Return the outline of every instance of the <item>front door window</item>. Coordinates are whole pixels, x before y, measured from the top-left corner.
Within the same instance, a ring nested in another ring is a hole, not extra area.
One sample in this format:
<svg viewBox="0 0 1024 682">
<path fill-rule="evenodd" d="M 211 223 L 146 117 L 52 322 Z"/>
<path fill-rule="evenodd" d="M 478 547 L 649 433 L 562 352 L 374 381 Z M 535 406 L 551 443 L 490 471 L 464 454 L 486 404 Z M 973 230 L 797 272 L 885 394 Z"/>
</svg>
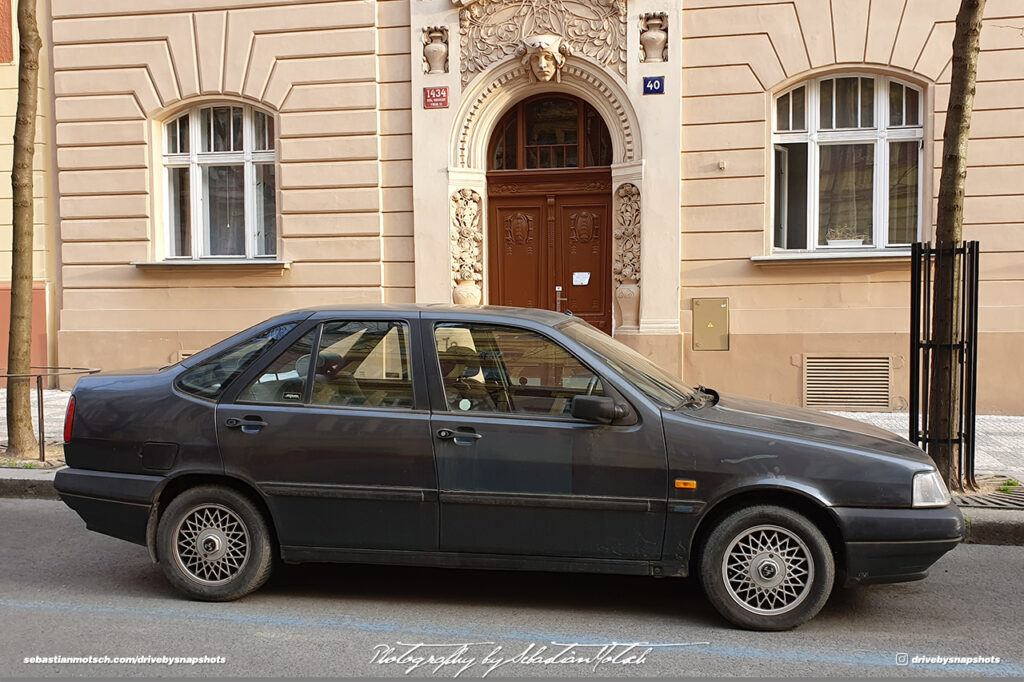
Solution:
<svg viewBox="0 0 1024 682">
<path fill-rule="evenodd" d="M 452 412 L 493 412 L 565 418 L 570 416 L 572 399 L 577 395 L 605 395 L 600 378 L 562 347 L 546 337 L 527 329 L 477 324 L 442 324 L 435 327 L 435 338 L 446 401 Z"/>
</svg>

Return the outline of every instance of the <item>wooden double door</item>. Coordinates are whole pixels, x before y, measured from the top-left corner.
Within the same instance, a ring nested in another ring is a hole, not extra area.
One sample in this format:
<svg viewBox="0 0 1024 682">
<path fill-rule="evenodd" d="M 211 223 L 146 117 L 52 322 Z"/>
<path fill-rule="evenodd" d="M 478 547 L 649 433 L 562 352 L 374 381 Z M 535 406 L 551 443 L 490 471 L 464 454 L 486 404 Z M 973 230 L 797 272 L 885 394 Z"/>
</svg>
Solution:
<svg viewBox="0 0 1024 682">
<path fill-rule="evenodd" d="M 609 168 L 598 169 L 543 171 L 496 171 L 488 173 L 490 292 L 490 304 L 568 311 L 610 334 L 612 330 L 611 261 L 612 245 L 611 178 Z"/>
</svg>

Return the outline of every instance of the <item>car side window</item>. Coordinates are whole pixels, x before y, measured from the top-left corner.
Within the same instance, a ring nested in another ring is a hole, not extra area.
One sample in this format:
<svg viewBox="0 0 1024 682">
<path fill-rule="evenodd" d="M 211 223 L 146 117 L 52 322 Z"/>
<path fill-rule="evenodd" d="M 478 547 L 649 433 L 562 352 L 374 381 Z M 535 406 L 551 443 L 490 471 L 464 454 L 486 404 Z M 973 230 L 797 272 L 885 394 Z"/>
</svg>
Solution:
<svg viewBox="0 0 1024 682">
<path fill-rule="evenodd" d="M 239 394 L 237 402 L 245 403 L 278 404 L 303 404 L 307 382 L 310 358 L 317 331 L 315 328 L 289 347 L 267 366 L 262 373 Z"/>
<path fill-rule="evenodd" d="M 294 329 L 295 322 L 274 327 L 246 340 L 210 359 L 196 365 L 182 374 L 175 383 L 176 387 L 183 392 L 205 399 L 217 400 L 229 384 L 277 341 Z"/>
<path fill-rule="evenodd" d="M 324 324 L 315 365 L 311 403 L 317 405 L 360 406 L 391 408 L 410 408 L 414 407 L 412 382 L 409 368 L 407 324 L 395 321 L 338 321 Z"/>
<path fill-rule="evenodd" d="M 529 330 L 495 325 L 450 323 L 435 326 L 435 340 L 447 404 L 451 411 L 472 411 L 568 417 L 571 412 L 572 399 L 577 395 L 605 395 L 599 378 L 563 347 L 544 336 Z"/>
</svg>

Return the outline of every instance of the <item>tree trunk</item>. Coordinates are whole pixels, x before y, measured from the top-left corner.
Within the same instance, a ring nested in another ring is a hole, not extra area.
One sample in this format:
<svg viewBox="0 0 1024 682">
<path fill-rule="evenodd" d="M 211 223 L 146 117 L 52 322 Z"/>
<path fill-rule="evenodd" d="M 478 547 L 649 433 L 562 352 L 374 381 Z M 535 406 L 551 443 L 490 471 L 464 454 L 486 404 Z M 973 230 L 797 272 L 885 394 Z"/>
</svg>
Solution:
<svg viewBox="0 0 1024 682">
<path fill-rule="evenodd" d="M 33 201 L 33 176 L 38 88 L 39 55 L 41 44 L 36 17 L 36 0 L 18 0 L 18 26 L 20 38 L 19 85 L 14 141 L 12 179 L 13 201 L 13 231 L 9 346 L 7 372 L 11 374 L 28 374 L 31 362 L 31 310 L 32 304 L 34 208 Z M 34 454 L 36 445 L 31 422 L 30 379 L 8 379 L 7 402 L 8 454 L 19 457 L 28 457 Z"/>
<path fill-rule="evenodd" d="M 953 47 L 951 86 L 943 139 L 943 158 L 939 190 L 936 233 L 936 245 L 941 251 L 936 263 L 932 328 L 932 338 L 936 345 L 933 351 L 929 401 L 928 451 L 950 489 L 960 489 L 959 448 L 960 376 L 958 357 L 960 352 L 955 346 L 963 341 L 960 313 L 960 281 L 963 264 L 963 256 L 955 256 L 953 249 L 963 247 L 962 230 L 964 194 L 969 130 L 975 94 L 979 44 L 985 0 L 963 0 L 957 16 Z"/>
</svg>

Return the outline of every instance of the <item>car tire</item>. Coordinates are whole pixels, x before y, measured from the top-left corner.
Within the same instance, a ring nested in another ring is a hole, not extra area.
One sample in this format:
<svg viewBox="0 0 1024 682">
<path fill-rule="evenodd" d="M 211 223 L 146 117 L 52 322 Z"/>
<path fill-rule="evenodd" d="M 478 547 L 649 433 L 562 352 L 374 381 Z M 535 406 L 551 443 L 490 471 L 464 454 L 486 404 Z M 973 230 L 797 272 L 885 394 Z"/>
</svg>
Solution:
<svg viewBox="0 0 1024 682">
<path fill-rule="evenodd" d="M 187 490 L 172 500 L 160 519 L 157 534 L 158 553 L 161 567 L 170 583 L 178 590 L 191 598 L 204 601 L 227 601 L 237 599 L 256 590 L 266 582 L 273 570 L 273 546 L 264 516 L 249 498 L 230 488 L 219 486 L 202 486 Z"/>
<path fill-rule="evenodd" d="M 835 579 L 835 565 L 830 546 L 820 530 L 804 516 L 784 507 L 764 505 L 741 509 L 729 515 L 714 527 L 703 546 L 699 563 L 700 580 L 706 595 L 718 611 L 733 624 L 751 630 L 774 631 L 791 629 L 809 620 L 821 610 L 830 595 Z"/>
</svg>

